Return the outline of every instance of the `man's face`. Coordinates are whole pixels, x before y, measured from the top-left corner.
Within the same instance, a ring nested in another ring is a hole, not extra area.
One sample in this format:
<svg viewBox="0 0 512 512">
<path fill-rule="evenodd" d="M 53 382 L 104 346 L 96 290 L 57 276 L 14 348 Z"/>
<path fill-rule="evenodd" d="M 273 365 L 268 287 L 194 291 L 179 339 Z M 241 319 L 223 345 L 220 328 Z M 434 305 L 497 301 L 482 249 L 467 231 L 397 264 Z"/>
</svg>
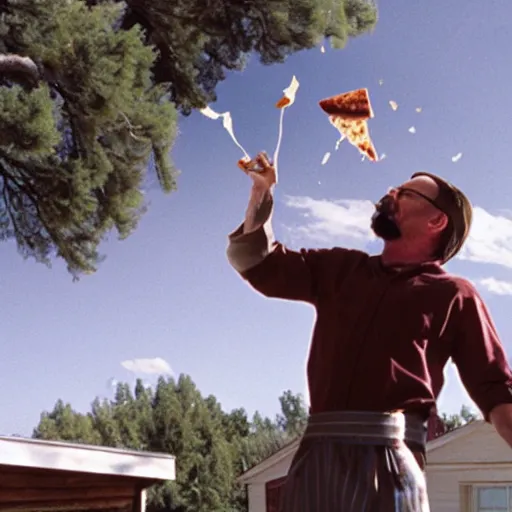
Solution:
<svg viewBox="0 0 512 512">
<path fill-rule="evenodd" d="M 429 236 L 430 230 L 429 222 L 433 217 L 438 216 L 440 212 L 433 203 L 439 192 L 438 186 L 432 178 L 425 176 L 418 176 L 397 187 L 392 188 L 376 205 L 376 211 L 372 218 L 372 228 L 376 235 L 386 241 L 390 241 L 405 237 L 409 239 L 425 236 Z"/>
</svg>

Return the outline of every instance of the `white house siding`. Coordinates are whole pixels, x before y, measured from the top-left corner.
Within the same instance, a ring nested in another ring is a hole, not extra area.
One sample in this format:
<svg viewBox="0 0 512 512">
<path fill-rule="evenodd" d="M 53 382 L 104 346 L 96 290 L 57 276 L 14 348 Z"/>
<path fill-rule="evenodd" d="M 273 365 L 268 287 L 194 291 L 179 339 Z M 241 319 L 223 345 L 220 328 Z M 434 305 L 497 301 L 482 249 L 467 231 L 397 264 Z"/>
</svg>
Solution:
<svg viewBox="0 0 512 512">
<path fill-rule="evenodd" d="M 473 484 L 488 484 L 505 483 L 510 484 L 512 481 L 512 463 L 506 467 L 496 467 L 491 464 L 489 467 L 482 468 L 477 465 L 465 468 L 459 467 L 455 467 L 448 469 L 431 468 L 427 473 L 429 497 L 431 512 L 473 512 L 470 504 L 472 488 Z"/>
<path fill-rule="evenodd" d="M 256 484 L 249 484 L 248 489 L 249 512 L 266 512 L 266 496 L 265 483 L 258 483 Z"/>
<path fill-rule="evenodd" d="M 431 508 L 431 512 L 473 512 L 472 503 L 472 490 L 475 485 L 490 485 L 502 483 L 508 484 L 512 483 L 512 451 L 496 432 L 491 425 L 481 422 L 477 422 L 440 438 L 432 442 L 428 451 L 428 461 L 426 471 Z"/>
<path fill-rule="evenodd" d="M 427 470 L 427 482 L 431 512 L 460 512 L 459 501 L 459 493 L 458 482 L 455 474 L 447 472 L 448 473 Z"/>
</svg>

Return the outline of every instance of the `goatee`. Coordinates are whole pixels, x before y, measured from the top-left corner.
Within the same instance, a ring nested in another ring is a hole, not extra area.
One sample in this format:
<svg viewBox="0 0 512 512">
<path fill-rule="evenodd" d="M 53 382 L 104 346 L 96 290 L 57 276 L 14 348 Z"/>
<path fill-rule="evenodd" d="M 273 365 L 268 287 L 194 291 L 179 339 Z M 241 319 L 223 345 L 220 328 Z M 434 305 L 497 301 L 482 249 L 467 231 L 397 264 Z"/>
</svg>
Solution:
<svg viewBox="0 0 512 512">
<path fill-rule="evenodd" d="M 401 232 L 399 228 L 392 218 L 386 214 L 382 212 L 376 212 L 372 217 L 371 227 L 376 236 L 383 239 L 385 241 L 390 241 L 398 239 L 401 237 Z"/>
<path fill-rule="evenodd" d="M 394 208 L 393 199 L 389 197 L 384 197 L 376 206 L 376 212 L 373 214 L 371 222 L 371 227 L 376 236 L 386 241 L 390 241 L 398 239 L 401 237 L 401 231 L 394 219 Z"/>
</svg>

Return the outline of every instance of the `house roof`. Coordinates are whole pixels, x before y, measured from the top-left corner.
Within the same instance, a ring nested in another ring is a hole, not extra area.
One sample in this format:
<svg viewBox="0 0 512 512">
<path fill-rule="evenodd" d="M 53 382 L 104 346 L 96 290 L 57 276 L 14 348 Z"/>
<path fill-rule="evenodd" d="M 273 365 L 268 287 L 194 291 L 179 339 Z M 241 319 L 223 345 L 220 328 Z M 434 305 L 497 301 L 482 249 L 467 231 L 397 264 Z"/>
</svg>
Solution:
<svg viewBox="0 0 512 512">
<path fill-rule="evenodd" d="M 484 420 L 478 419 L 464 425 L 442 435 L 432 440 L 427 443 L 427 453 L 430 453 L 442 447 L 451 442 L 462 438 L 472 433 L 486 423 Z"/>
<path fill-rule="evenodd" d="M 154 480 L 175 480 L 175 457 L 167 454 L 132 451 L 80 444 L 48 441 L 15 437 L 0 437 L 0 465 L 55 470 L 92 473 L 117 476 L 123 476 Z"/>
<path fill-rule="evenodd" d="M 238 478 L 238 482 L 244 484 L 248 484 L 256 477 L 279 463 L 285 458 L 291 455 L 292 457 L 298 448 L 300 443 L 300 437 L 298 437 L 273 454 L 254 466 L 244 473 Z M 476 420 L 438 437 L 428 442 L 426 447 L 427 453 L 434 451 L 452 441 L 463 437 L 470 434 L 476 429 L 486 422 L 482 420 Z"/>
<path fill-rule="evenodd" d="M 253 478 L 269 469 L 290 455 L 293 456 L 298 448 L 301 440 L 301 436 L 299 436 L 274 453 L 257 464 L 238 477 L 238 482 L 244 484 L 249 483 Z"/>
<path fill-rule="evenodd" d="M 0 437 L 0 511 L 5 512 L 65 510 L 85 511 L 104 510 L 118 511 L 122 510 L 142 512 L 144 510 L 145 490 L 155 483 L 175 479 L 175 457 L 165 454 L 140 452 L 69 443 L 45 441 L 14 437 Z"/>
</svg>

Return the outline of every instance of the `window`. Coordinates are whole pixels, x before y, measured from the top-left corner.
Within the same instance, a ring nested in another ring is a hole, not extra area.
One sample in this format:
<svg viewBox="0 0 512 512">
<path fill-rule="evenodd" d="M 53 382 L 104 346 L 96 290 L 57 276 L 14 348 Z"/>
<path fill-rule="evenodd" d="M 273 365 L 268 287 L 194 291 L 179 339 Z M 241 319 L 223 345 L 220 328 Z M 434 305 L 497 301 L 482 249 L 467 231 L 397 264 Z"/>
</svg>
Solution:
<svg viewBox="0 0 512 512">
<path fill-rule="evenodd" d="M 474 488 L 474 512 L 512 512 L 512 485 L 497 485 L 495 486 L 478 486 Z"/>
</svg>

